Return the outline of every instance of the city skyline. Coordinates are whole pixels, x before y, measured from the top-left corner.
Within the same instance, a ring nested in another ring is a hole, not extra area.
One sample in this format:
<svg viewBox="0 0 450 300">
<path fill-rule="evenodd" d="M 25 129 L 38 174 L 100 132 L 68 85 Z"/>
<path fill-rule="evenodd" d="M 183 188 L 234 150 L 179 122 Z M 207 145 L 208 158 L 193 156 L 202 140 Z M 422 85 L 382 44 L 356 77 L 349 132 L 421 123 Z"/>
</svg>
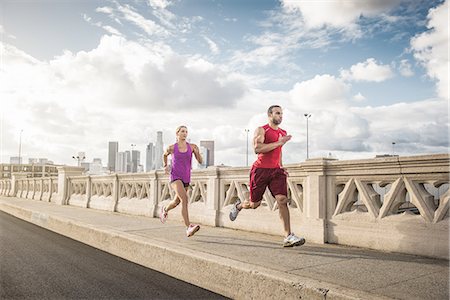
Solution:
<svg viewBox="0 0 450 300">
<path fill-rule="evenodd" d="M 371 158 L 381 154 L 392 154 L 395 141 L 395 154 L 406 155 L 447 152 L 449 147 L 448 92 L 448 1 L 346 1 L 349 5 L 342 5 L 341 1 L 318 2 L 285 0 L 190 2 L 149 0 L 132 2 L 111 1 L 27 2 L 3 2 L 0 7 L 1 58 L 0 75 L 0 162 L 7 162 L 12 155 L 25 159 L 46 156 L 57 164 L 73 164 L 72 156 L 81 149 L 89 156 L 108 161 L 107 142 L 117 140 L 126 145 L 134 144 L 144 154 L 149 140 L 157 141 L 156 131 L 162 131 L 164 146 L 175 142 L 175 128 L 185 124 L 190 132 L 188 138 L 197 144 L 202 140 L 215 140 L 215 163 L 241 167 L 246 164 L 246 129 L 250 130 L 250 144 L 255 127 L 266 124 L 266 107 L 279 103 L 284 109 L 284 120 L 281 126 L 294 136 L 284 147 L 283 158 L 285 164 L 301 162 L 306 158 L 306 121 L 303 114 L 309 114 L 309 158 L 326 157 L 330 154 L 339 159 Z M 256 158 L 250 146 L 249 165 Z M 77 27 L 77 35 L 66 34 Z"/>
</svg>

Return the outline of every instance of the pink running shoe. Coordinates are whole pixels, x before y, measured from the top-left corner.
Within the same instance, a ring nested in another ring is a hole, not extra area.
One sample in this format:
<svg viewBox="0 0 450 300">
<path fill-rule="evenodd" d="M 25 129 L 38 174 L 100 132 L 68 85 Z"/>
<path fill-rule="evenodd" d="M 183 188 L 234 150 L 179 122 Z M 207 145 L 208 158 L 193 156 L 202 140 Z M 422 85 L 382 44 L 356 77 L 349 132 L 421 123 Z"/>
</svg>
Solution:
<svg viewBox="0 0 450 300">
<path fill-rule="evenodd" d="M 187 237 L 190 237 L 194 235 L 200 228 L 200 226 L 198 225 L 190 224 L 186 231 Z"/>
<path fill-rule="evenodd" d="M 168 212 L 166 211 L 164 206 L 161 207 L 160 216 L 160 221 L 163 223 L 165 223 L 168 217 Z"/>
</svg>

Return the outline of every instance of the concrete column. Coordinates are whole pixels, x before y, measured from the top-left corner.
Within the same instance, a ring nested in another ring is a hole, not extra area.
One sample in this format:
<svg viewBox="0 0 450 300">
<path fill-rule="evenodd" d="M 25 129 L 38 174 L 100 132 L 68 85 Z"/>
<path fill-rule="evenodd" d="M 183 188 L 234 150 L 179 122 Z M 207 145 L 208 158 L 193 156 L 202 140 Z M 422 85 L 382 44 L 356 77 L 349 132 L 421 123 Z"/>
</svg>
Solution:
<svg viewBox="0 0 450 300">
<path fill-rule="evenodd" d="M 113 181 L 113 185 L 111 193 L 112 199 L 112 204 L 111 211 L 115 212 L 118 204 L 119 196 L 119 181 L 117 173 L 116 175 L 115 173 Z"/>
<path fill-rule="evenodd" d="M 88 176 L 86 180 L 86 199 L 85 208 L 87 208 L 89 207 L 89 203 L 91 199 L 91 195 L 92 193 L 91 189 L 92 189 L 91 185 L 92 179 L 91 181 L 91 176 Z"/>
<path fill-rule="evenodd" d="M 149 190 L 148 201 L 150 201 L 150 205 L 149 205 L 151 212 L 150 210 L 150 215 L 154 217 L 158 217 L 158 209 L 157 211 L 158 205 L 158 176 L 156 170 L 153 170 L 149 172 L 149 179 L 150 185 Z"/>
<path fill-rule="evenodd" d="M 327 242 L 327 218 L 326 214 L 327 210 L 327 183 L 326 170 L 327 162 L 331 159 L 323 158 L 319 158 L 315 159 L 310 159 L 302 165 L 304 170 L 307 174 L 303 191 L 304 195 L 304 221 L 302 230 L 302 233 L 309 241 L 317 243 L 323 243 Z"/>
<path fill-rule="evenodd" d="M 208 177 L 206 201 L 206 205 L 207 213 L 210 217 L 215 220 L 210 224 L 213 226 L 219 226 L 220 209 L 219 200 L 219 194 L 220 184 L 219 179 L 220 169 L 216 167 L 208 167 L 206 171 Z"/>
<path fill-rule="evenodd" d="M 9 193 L 9 196 L 14 197 L 16 197 L 18 186 L 18 180 L 21 180 L 27 178 L 27 173 L 12 173 L 11 180 L 11 189 Z"/>
<path fill-rule="evenodd" d="M 58 192 L 56 198 L 54 201 L 56 204 L 65 205 L 66 203 L 67 194 L 68 190 L 68 178 L 69 176 L 73 176 L 82 175 L 83 170 L 85 169 L 81 167 L 65 166 L 59 166 L 57 167 L 58 173 Z"/>
</svg>

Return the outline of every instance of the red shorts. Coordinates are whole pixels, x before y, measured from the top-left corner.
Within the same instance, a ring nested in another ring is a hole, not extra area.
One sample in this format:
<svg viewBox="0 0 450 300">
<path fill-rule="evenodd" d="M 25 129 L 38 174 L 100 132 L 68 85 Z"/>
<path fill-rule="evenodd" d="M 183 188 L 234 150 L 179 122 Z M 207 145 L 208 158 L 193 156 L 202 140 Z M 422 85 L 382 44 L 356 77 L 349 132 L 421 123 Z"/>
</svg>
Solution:
<svg viewBox="0 0 450 300">
<path fill-rule="evenodd" d="M 265 191 L 268 186 L 271 193 L 275 198 L 275 195 L 282 195 L 287 196 L 287 175 L 284 169 L 280 168 L 252 168 L 250 174 L 250 202 L 258 202 L 262 200 Z"/>
</svg>

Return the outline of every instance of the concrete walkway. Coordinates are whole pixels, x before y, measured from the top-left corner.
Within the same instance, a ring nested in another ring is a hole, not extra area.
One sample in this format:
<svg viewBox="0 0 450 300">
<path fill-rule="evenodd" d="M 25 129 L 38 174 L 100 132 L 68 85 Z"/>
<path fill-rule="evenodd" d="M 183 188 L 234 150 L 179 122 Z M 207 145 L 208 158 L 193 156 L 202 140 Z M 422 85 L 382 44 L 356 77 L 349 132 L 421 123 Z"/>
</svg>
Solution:
<svg viewBox="0 0 450 300">
<path fill-rule="evenodd" d="M 201 230 L 192 238 L 186 238 L 184 226 L 180 223 L 169 221 L 165 224 L 161 224 L 158 219 L 132 216 L 109 212 L 66 206 L 62 206 L 37 201 L 2 197 L 0 201 L 0 210 L 30 222 L 126 259 L 235 299 L 430 299 L 449 299 L 449 261 L 394 253 L 388 253 L 351 247 L 306 243 L 303 247 L 281 248 L 281 237 L 220 228 L 202 226 Z"/>
</svg>

